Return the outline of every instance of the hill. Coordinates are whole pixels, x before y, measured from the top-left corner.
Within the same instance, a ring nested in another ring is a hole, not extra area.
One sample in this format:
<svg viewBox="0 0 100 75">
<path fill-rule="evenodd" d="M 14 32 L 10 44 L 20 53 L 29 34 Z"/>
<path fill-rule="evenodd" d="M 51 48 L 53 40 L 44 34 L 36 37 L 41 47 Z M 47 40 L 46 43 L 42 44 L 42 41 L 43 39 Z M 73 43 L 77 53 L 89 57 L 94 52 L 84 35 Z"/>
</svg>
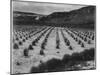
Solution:
<svg viewBox="0 0 100 75">
<path fill-rule="evenodd" d="M 94 6 L 86 6 L 88 7 L 79 8 L 81 9 L 74 10 L 67 12 L 54 12 L 49 15 L 44 15 L 33 13 L 24 12 L 14 11 L 13 14 L 13 21 L 14 25 L 42 25 L 57 26 L 62 26 L 60 27 L 64 26 L 71 27 L 86 28 L 94 28 L 95 24 L 96 11 L 96 7 Z"/>
<path fill-rule="evenodd" d="M 16 25 L 32 25 L 32 24 L 37 22 L 38 19 L 44 16 L 44 15 L 33 13 L 26 12 L 14 11 L 13 14 L 13 24 Z"/>
<path fill-rule="evenodd" d="M 77 27 L 92 28 L 94 27 L 95 22 L 95 18 L 96 14 L 95 16 L 96 10 L 95 12 L 96 7 L 94 6 L 86 6 L 88 7 L 84 7 L 76 10 L 73 10 L 69 12 L 55 12 L 51 14 L 44 18 L 40 18 L 42 19 L 39 21 L 43 21 L 47 24 L 53 25 L 51 24 L 53 24 L 57 26 L 64 26 L 68 25 L 66 26 Z"/>
</svg>

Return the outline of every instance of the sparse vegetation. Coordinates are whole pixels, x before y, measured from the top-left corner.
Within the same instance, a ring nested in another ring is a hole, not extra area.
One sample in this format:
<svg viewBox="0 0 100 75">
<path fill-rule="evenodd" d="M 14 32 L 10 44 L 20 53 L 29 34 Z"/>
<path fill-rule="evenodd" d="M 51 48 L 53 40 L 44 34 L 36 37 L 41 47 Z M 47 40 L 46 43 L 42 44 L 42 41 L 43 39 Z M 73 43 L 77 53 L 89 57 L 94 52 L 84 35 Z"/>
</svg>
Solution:
<svg viewBox="0 0 100 75">
<path fill-rule="evenodd" d="M 30 61 L 36 61 L 34 60 L 36 59 L 31 59 L 29 62 L 30 57 L 35 58 L 34 54 L 35 55 L 38 55 L 35 57 L 39 57 L 39 58 L 35 60 L 38 62 L 40 62 L 37 67 L 35 67 L 33 66 L 30 71 L 30 73 L 34 73 L 49 72 L 63 71 L 68 70 L 81 70 L 79 69 L 81 68 L 76 65 L 80 65 L 84 67 L 83 64 L 85 65 L 87 61 L 94 61 L 95 55 L 95 49 L 93 45 L 95 40 L 94 39 L 94 33 L 92 32 L 86 31 L 84 32 L 80 30 L 74 30 L 70 28 L 52 27 L 37 27 L 39 26 L 32 28 L 27 29 L 29 28 L 24 29 L 26 28 L 16 30 L 14 36 L 13 49 L 17 49 L 14 51 L 16 51 L 15 53 L 19 52 L 18 55 L 19 53 L 22 57 L 18 58 L 20 57 L 16 55 L 19 60 L 20 58 L 25 60 L 24 63 L 27 60 L 28 63 L 30 63 Z M 18 62 L 15 64 L 18 66 L 22 65 Z M 62 59 L 59 59 L 59 55 L 61 55 Z M 67 52 L 65 51 L 68 51 L 72 53 L 70 54 Z M 49 59 L 49 55 L 53 56 Z M 77 50 L 76 50 L 77 48 L 75 47 L 79 47 L 80 48 Z M 63 55 L 63 51 L 65 52 Z M 80 51 L 78 51 L 79 49 L 80 49 Z M 43 58 L 40 58 L 41 56 Z M 28 64 L 26 63 L 25 63 L 26 65 Z M 86 46 L 88 45 L 89 47 Z M 89 48 L 91 49 L 86 49 Z M 22 52 L 22 56 L 21 54 Z M 66 45 L 63 45 L 64 44 Z M 94 48 L 91 48 L 92 47 Z M 44 61 L 46 62 L 43 62 Z"/>
<path fill-rule="evenodd" d="M 23 44 L 20 40 L 19 43 L 19 45 L 22 45 Z"/>
<path fill-rule="evenodd" d="M 71 69 L 69 70 L 75 70 L 76 69 L 77 70 L 80 68 L 76 68 L 76 65 L 81 64 L 83 62 L 89 61 L 90 60 L 94 60 L 95 56 L 94 48 L 92 48 L 88 50 L 84 50 L 83 52 L 79 53 L 74 53 L 71 55 L 67 55 L 69 54 L 64 55 L 63 59 L 62 60 L 58 59 L 52 59 L 48 61 L 45 63 L 43 63 L 36 68 L 37 67 L 32 67 L 30 71 L 30 73 L 34 73 L 45 72 L 53 72 L 60 71 L 64 71 L 65 69 L 68 70 L 70 69 L 66 69 L 68 68 L 70 67 Z M 73 69 L 71 67 L 73 66 Z"/>
<path fill-rule="evenodd" d="M 28 49 L 31 50 L 35 49 L 33 48 L 32 45 L 29 45 Z"/>
<path fill-rule="evenodd" d="M 24 49 L 23 52 L 23 56 L 28 57 L 29 57 L 29 53 L 28 55 L 29 51 L 28 49 Z"/>
<path fill-rule="evenodd" d="M 19 49 L 19 47 L 17 43 L 16 42 L 13 46 L 14 49 Z"/>
<path fill-rule="evenodd" d="M 56 49 L 60 49 L 60 42 L 58 30 L 57 28 L 56 35 Z"/>
</svg>

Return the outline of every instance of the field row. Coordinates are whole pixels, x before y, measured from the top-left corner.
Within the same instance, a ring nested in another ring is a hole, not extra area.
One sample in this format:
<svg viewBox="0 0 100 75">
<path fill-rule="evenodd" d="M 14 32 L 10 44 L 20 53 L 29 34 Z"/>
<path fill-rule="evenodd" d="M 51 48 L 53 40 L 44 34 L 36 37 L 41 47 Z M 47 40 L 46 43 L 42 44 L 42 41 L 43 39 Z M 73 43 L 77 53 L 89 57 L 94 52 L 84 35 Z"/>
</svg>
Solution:
<svg viewBox="0 0 100 75">
<path fill-rule="evenodd" d="M 32 27 L 26 28 L 28 27 L 17 28 L 17 26 L 14 30 L 13 35 L 13 64 L 14 72 L 13 70 L 14 74 L 16 72 L 26 73 L 30 71 L 30 67 L 35 66 L 33 67 L 40 66 L 38 65 L 42 63 L 40 62 L 46 62 L 53 58 L 59 59 L 63 59 L 64 55 L 67 54 L 72 55 L 74 53 L 78 53 L 82 52 L 87 49 L 95 48 L 95 35 L 94 31 L 84 31 L 74 30 L 69 28 L 53 27 L 48 27 L 50 26 L 46 27 L 47 26 L 41 27 L 39 27 L 35 26 L 37 27 Z M 24 64 L 19 67 L 18 65 L 19 63 L 19 62 Z M 17 66 L 16 64 L 17 61 Z"/>
</svg>

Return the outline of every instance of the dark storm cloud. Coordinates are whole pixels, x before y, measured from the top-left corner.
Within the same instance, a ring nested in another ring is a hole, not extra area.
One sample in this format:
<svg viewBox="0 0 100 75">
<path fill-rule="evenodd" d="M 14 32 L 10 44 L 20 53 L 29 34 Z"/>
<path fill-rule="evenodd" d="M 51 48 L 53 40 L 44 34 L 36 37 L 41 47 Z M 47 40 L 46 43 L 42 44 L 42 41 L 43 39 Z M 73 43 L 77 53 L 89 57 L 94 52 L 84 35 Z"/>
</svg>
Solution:
<svg viewBox="0 0 100 75">
<path fill-rule="evenodd" d="M 81 7 L 85 7 L 82 5 L 76 5 L 62 4 L 56 4 L 52 3 L 54 4 L 46 3 L 32 2 L 18 1 L 14 1 L 12 2 L 13 6 L 13 10 L 16 11 L 30 12 L 41 14 L 45 14 L 45 15 L 49 14 L 53 12 L 62 12 L 60 11 L 64 12 L 62 11 L 68 11 L 81 8 Z"/>
</svg>

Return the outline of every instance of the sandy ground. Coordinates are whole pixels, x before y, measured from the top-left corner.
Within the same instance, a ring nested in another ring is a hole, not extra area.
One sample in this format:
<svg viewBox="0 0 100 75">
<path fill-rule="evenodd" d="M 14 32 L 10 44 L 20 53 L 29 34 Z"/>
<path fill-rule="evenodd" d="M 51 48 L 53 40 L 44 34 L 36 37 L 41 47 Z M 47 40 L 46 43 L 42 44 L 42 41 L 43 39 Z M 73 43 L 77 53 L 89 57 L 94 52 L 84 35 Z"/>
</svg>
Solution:
<svg viewBox="0 0 100 75">
<path fill-rule="evenodd" d="M 86 49 L 95 48 L 95 40 L 91 40 L 92 44 L 89 44 L 85 42 L 80 38 L 75 35 L 75 37 L 76 37 L 82 41 L 85 45 L 85 47 L 83 48 L 74 40 L 73 39 L 64 29 L 64 28 L 56 27 L 53 29 L 47 40 L 47 43 L 44 50 L 45 55 L 43 55 L 43 56 L 39 54 L 41 49 L 41 44 L 50 30 L 47 31 L 44 36 L 41 37 L 41 38 L 36 45 L 37 46 L 31 46 L 35 49 L 31 50 L 29 50 L 29 57 L 27 57 L 23 56 L 23 51 L 25 48 L 29 48 L 28 47 L 32 42 L 35 39 L 42 33 L 47 29 L 50 27 L 48 27 L 42 31 L 34 36 L 33 36 L 24 42 L 23 45 L 19 46 L 19 49 L 12 49 L 12 73 L 29 73 L 31 67 L 33 66 L 35 67 L 39 65 L 40 63 L 40 61 L 45 62 L 46 62 L 51 59 L 54 58 L 58 59 L 62 59 L 65 54 L 70 54 L 71 56 L 71 54 L 76 52 L 79 53 L 85 50 Z M 67 47 L 69 46 L 66 46 L 63 38 L 61 33 L 61 29 L 62 30 L 65 36 L 70 42 L 71 46 L 72 46 L 73 50 L 71 50 Z M 56 29 L 58 28 L 58 32 L 60 40 L 60 49 L 56 49 Z M 89 67 L 83 66 L 85 67 L 80 68 L 83 69 L 87 69 L 93 67 L 94 67 L 93 61 L 89 61 L 87 62 L 89 65 Z M 16 38 L 15 34 L 23 34 L 18 32 L 20 31 L 17 30 L 17 33 L 16 30 L 17 28 L 18 30 L 17 26 L 15 29 L 14 27 L 14 34 L 13 38 L 15 39 Z M 25 31 L 27 32 L 22 32 L 25 34 L 27 34 L 31 31 Z M 42 28 L 37 28 L 37 32 L 38 31 Z M 24 38 L 26 37 L 22 37 L 22 39 L 19 39 L 21 42 L 23 38 Z M 18 41 L 14 41 L 14 43 L 18 43 Z M 36 28 L 31 28 L 31 30 L 33 30 Z M 22 30 L 25 28 L 20 29 Z M 70 31 L 69 31 L 70 33 L 72 32 Z M 78 66 L 80 66 L 79 64 Z"/>
</svg>

